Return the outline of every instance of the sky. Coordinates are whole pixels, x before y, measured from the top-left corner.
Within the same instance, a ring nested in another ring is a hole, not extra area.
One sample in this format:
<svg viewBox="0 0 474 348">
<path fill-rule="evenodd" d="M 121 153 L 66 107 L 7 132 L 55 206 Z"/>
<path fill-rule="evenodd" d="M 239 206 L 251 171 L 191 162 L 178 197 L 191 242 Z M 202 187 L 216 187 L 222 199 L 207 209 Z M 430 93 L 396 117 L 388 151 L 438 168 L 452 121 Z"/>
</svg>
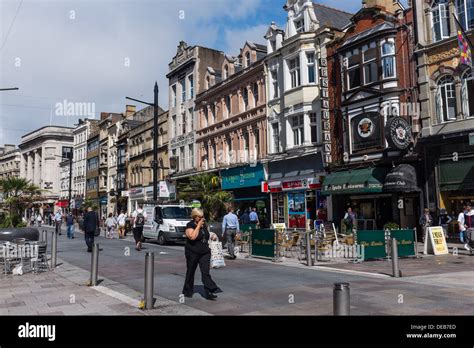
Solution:
<svg viewBox="0 0 474 348">
<path fill-rule="evenodd" d="M 287 15 L 283 8 L 285 0 L 39 0 L 0 0 L 0 88 L 19 87 L 19 91 L 0 91 L 0 144 L 20 144 L 22 135 L 46 125 L 72 126 L 80 118 L 61 111 L 58 106 L 68 103 L 87 103 L 87 110 L 95 111 L 96 119 L 101 112 L 125 112 L 125 104 L 136 104 L 126 100 L 126 96 L 153 102 L 153 84 L 157 81 L 160 89 L 159 104 L 166 110 L 168 102 L 168 82 L 165 76 L 168 70 L 168 64 L 176 53 L 179 42 L 184 39 L 189 45 L 200 45 L 221 50 L 228 54 L 236 55 L 247 40 L 264 44 L 264 34 L 273 20 L 283 29 Z M 316 0 L 316 2 L 354 13 L 361 7 L 361 0 Z M 143 107 L 137 104 L 137 110 Z"/>
</svg>

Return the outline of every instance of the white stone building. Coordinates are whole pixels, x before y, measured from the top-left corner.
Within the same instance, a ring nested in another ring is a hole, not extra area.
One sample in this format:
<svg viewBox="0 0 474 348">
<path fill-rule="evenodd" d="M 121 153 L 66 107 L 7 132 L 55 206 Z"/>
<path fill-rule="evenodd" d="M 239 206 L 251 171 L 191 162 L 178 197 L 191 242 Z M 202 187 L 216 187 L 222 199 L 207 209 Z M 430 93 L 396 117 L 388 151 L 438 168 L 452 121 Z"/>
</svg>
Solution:
<svg viewBox="0 0 474 348">
<path fill-rule="evenodd" d="M 12 177 L 20 177 L 20 167 L 21 153 L 19 149 L 14 145 L 6 144 L 2 147 L 0 147 L 0 180 L 5 179 Z"/>
</svg>

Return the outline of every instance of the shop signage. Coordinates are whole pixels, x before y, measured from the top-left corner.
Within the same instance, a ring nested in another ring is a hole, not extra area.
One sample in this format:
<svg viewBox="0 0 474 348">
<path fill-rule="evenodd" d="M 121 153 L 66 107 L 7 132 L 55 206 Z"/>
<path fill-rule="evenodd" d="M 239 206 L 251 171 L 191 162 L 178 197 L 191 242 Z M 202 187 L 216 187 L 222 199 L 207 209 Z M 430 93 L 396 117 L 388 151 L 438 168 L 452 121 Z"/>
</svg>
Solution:
<svg viewBox="0 0 474 348">
<path fill-rule="evenodd" d="M 191 204 L 189 205 L 193 208 L 201 208 L 201 202 L 197 200 L 193 200 Z"/>
<path fill-rule="evenodd" d="M 395 148 L 401 150 L 405 150 L 410 146 L 412 137 L 411 128 L 408 122 L 404 118 L 400 117 L 393 117 L 389 119 L 385 127 L 385 136 L 387 141 L 391 148 Z"/>
<path fill-rule="evenodd" d="M 185 135 L 181 135 L 170 140 L 170 149 L 175 149 L 189 144 L 193 144 L 195 141 L 195 136 L 194 132 Z"/>
<path fill-rule="evenodd" d="M 377 113 L 369 113 L 356 116 L 351 120 L 352 136 L 352 146 L 354 151 L 358 151 L 381 147 L 382 142 L 380 122 L 381 122 L 381 116 Z"/>
<path fill-rule="evenodd" d="M 442 227 L 438 226 L 436 227 L 428 227 L 425 232 L 429 234 L 429 239 L 425 234 L 424 254 L 433 253 L 436 255 L 444 255 L 449 253 L 444 232 Z"/>
<path fill-rule="evenodd" d="M 255 166 L 246 166 L 228 169 L 228 170 L 221 171 L 222 183 L 222 189 L 226 190 L 240 188 L 260 186 L 261 182 L 265 181 L 265 176 L 262 164 L 259 164 Z"/>
<path fill-rule="evenodd" d="M 143 188 L 132 188 L 130 191 L 130 197 L 132 198 L 143 197 L 144 193 L 144 192 Z"/>
<path fill-rule="evenodd" d="M 170 192 L 167 181 L 160 181 L 159 184 L 159 197 L 162 198 L 169 198 L 170 194 Z"/>
<path fill-rule="evenodd" d="M 102 205 L 106 205 L 108 201 L 107 198 L 108 197 L 101 197 L 100 200 L 100 204 Z"/>
<path fill-rule="evenodd" d="M 396 238 L 397 242 L 398 250 L 398 256 L 415 256 L 415 235 L 416 231 L 410 229 L 408 230 L 391 230 L 390 233 L 391 238 Z"/>
<path fill-rule="evenodd" d="M 300 180 L 288 181 L 281 183 L 281 187 L 283 191 L 288 190 L 307 189 L 320 188 L 321 186 L 319 182 L 316 178 L 312 177 L 309 178 L 301 179 Z"/>
<path fill-rule="evenodd" d="M 53 182 L 45 182 L 44 185 L 44 189 L 49 190 L 53 189 Z"/>
<path fill-rule="evenodd" d="M 251 237 L 251 256 L 254 257 L 271 258 L 271 259 L 275 258 L 275 239 L 276 231 L 273 229 L 258 229 L 252 230 Z"/>
<path fill-rule="evenodd" d="M 328 77 L 327 58 L 321 58 L 319 66 L 320 68 L 320 76 L 321 96 L 320 94 L 321 102 L 322 128 L 323 142 L 324 143 L 322 156 L 323 158 L 323 164 L 325 167 L 330 165 L 332 162 L 332 157 L 331 130 L 331 126 L 329 108 Z"/>
<path fill-rule="evenodd" d="M 386 192 L 415 192 L 419 191 L 417 184 L 417 176 L 415 168 L 412 166 L 407 164 L 403 164 L 396 167 L 390 171 L 387 175 L 382 189 Z"/>
<path fill-rule="evenodd" d="M 357 230 L 357 244 L 364 247 L 364 260 L 384 258 L 387 256 L 386 251 L 386 247 L 385 230 Z"/>
<path fill-rule="evenodd" d="M 266 193 L 270 192 L 269 186 L 268 182 L 262 182 L 261 185 L 261 191 L 262 193 Z"/>
</svg>

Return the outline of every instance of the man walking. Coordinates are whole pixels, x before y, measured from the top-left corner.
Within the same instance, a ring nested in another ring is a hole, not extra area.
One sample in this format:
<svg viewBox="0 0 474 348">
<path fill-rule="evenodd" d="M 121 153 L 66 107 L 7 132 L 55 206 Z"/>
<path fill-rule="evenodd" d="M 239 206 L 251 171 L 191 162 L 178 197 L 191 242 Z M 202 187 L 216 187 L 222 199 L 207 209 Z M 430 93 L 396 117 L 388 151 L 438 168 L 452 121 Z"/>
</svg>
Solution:
<svg viewBox="0 0 474 348">
<path fill-rule="evenodd" d="M 133 212 L 132 216 L 133 224 L 133 233 L 136 245 L 136 251 L 140 251 L 142 247 L 142 241 L 143 227 L 145 223 L 147 217 L 146 213 L 143 209 L 143 205 L 139 204 L 137 209 Z"/>
<path fill-rule="evenodd" d="M 464 235 L 466 230 L 465 223 L 465 215 L 467 212 L 467 210 L 466 205 L 464 205 L 462 210 L 459 214 L 457 219 L 459 228 L 460 235 L 459 235 L 461 244 L 462 243 L 464 243 Z"/>
<path fill-rule="evenodd" d="M 474 210 L 469 202 L 466 206 L 465 223 L 465 229 L 466 227 L 464 242 L 465 240 L 465 243 L 464 248 L 467 250 L 471 252 L 474 239 Z"/>
<path fill-rule="evenodd" d="M 74 239 L 74 217 L 71 212 L 69 212 L 66 218 L 67 234 L 67 238 L 70 239 Z"/>
<path fill-rule="evenodd" d="M 84 219 L 83 225 L 85 237 L 85 241 L 87 245 L 88 249 L 87 250 L 88 252 L 92 252 L 92 246 L 93 246 L 96 229 L 100 228 L 99 227 L 99 219 L 98 214 L 94 211 L 93 211 L 91 207 L 88 207 Z"/>
<path fill-rule="evenodd" d="M 232 207 L 228 207 L 228 214 L 224 216 L 222 224 L 222 228 L 223 236 L 226 241 L 228 251 L 231 259 L 237 259 L 234 253 L 234 249 L 235 239 L 236 233 L 240 232 L 238 217 L 233 213 L 234 211 Z"/>
<path fill-rule="evenodd" d="M 54 218 L 55 222 L 55 230 L 57 234 L 61 235 L 63 233 L 61 233 L 62 215 L 60 210 L 58 210 Z"/>
<path fill-rule="evenodd" d="M 251 225 L 252 224 L 257 225 L 259 222 L 258 213 L 257 215 L 256 208 L 252 208 L 252 210 L 249 215 Z"/>
<path fill-rule="evenodd" d="M 126 219 L 126 215 L 124 211 L 121 211 L 121 213 L 118 217 L 117 219 L 118 227 L 119 239 L 121 239 L 125 237 L 125 231 Z"/>
</svg>

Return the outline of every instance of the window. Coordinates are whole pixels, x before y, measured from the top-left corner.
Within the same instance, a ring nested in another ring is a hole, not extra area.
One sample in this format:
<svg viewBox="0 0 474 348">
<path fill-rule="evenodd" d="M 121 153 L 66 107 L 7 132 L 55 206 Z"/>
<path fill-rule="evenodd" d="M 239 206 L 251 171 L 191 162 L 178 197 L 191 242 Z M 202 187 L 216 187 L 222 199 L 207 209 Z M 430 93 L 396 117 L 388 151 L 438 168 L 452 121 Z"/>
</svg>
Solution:
<svg viewBox="0 0 474 348">
<path fill-rule="evenodd" d="M 304 115 L 298 115 L 300 116 L 296 116 L 292 117 L 292 121 L 293 139 L 293 145 L 296 146 L 302 145 L 304 141 Z"/>
<path fill-rule="evenodd" d="M 208 75 L 206 78 L 206 89 L 209 89 L 210 87 L 210 78 Z"/>
<path fill-rule="evenodd" d="M 456 0 L 456 9 L 458 16 L 458 18 L 463 27 L 464 30 L 468 30 L 474 28 L 474 0 Z"/>
<path fill-rule="evenodd" d="M 272 70 L 271 73 L 272 82 L 273 90 L 273 98 L 271 99 L 278 98 L 279 94 L 278 77 L 278 75 L 277 70 Z"/>
<path fill-rule="evenodd" d="M 185 80 L 186 79 L 182 78 L 179 83 L 180 84 L 181 92 L 181 102 L 182 104 L 185 100 L 186 102 L 186 91 Z"/>
<path fill-rule="evenodd" d="M 296 58 L 292 59 L 288 61 L 288 63 L 291 81 L 291 88 L 294 88 L 300 86 L 300 68 L 299 57 Z"/>
<path fill-rule="evenodd" d="M 187 128 L 187 118 L 185 113 L 183 113 L 182 116 L 182 125 L 181 123 L 182 128 L 182 132 L 181 134 L 185 135 L 187 131 L 186 126 Z"/>
<path fill-rule="evenodd" d="M 248 91 L 247 87 L 244 87 L 242 90 L 242 96 L 244 104 L 244 111 L 248 109 Z"/>
<path fill-rule="evenodd" d="M 172 88 L 172 97 L 171 104 L 172 102 L 172 107 L 176 107 L 177 103 L 176 99 L 177 97 L 176 85 L 173 85 Z"/>
<path fill-rule="evenodd" d="M 249 137 L 249 133 L 247 132 L 246 131 L 243 135 L 243 158 L 240 159 L 243 161 L 247 161 L 249 157 L 249 141 L 250 143 Z"/>
<path fill-rule="evenodd" d="M 433 42 L 436 42 L 446 38 L 449 38 L 450 34 L 450 30 L 449 7 L 448 0 L 434 0 L 431 9 L 432 14 Z"/>
<path fill-rule="evenodd" d="M 227 163 L 231 163 L 232 159 L 233 161 L 232 146 L 232 139 L 231 137 L 227 137 L 226 139 L 227 145 Z"/>
<path fill-rule="evenodd" d="M 217 147 L 215 142 L 212 143 L 213 160 L 213 167 L 215 168 L 217 165 Z"/>
<path fill-rule="evenodd" d="M 188 126 L 189 132 L 193 131 L 194 123 L 194 119 L 193 108 L 189 108 L 188 110 L 188 114 L 189 128 Z"/>
<path fill-rule="evenodd" d="M 363 52 L 364 80 L 364 84 L 369 84 L 377 81 L 378 79 L 378 67 L 376 59 L 377 57 L 377 49 L 375 48 L 369 48 Z"/>
<path fill-rule="evenodd" d="M 98 157 L 94 157 L 87 160 L 87 170 L 90 171 L 98 168 L 99 164 Z"/>
<path fill-rule="evenodd" d="M 194 166 L 194 149 L 193 144 L 189 144 L 191 145 L 188 145 L 188 158 L 189 168 L 193 168 Z"/>
<path fill-rule="evenodd" d="M 204 123 L 203 127 L 207 127 L 209 123 L 209 114 L 208 107 L 209 106 L 205 105 L 203 110 L 204 114 Z"/>
<path fill-rule="evenodd" d="M 224 79 L 227 79 L 229 76 L 228 65 L 225 65 L 224 70 Z"/>
<path fill-rule="evenodd" d="M 189 87 L 189 98 L 192 99 L 194 98 L 194 82 L 193 75 L 189 75 L 188 79 Z"/>
<path fill-rule="evenodd" d="M 456 98 L 454 80 L 451 76 L 444 76 L 438 81 L 437 88 L 436 105 L 436 109 L 440 122 L 447 122 L 456 119 Z"/>
<path fill-rule="evenodd" d="M 225 98 L 225 102 L 227 114 L 227 116 L 228 118 L 231 114 L 231 96 L 229 95 L 228 94 Z"/>
<path fill-rule="evenodd" d="M 184 169 L 185 167 L 185 148 L 183 147 L 180 148 L 179 160 L 179 164 L 181 169 Z"/>
<path fill-rule="evenodd" d="M 303 19 L 299 19 L 294 22 L 296 31 L 298 33 L 304 32 L 304 21 Z"/>
<path fill-rule="evenodd" d="M 360 87 L 361 83 L 360 58 L 360 56 L 357 50 L 356 53 L 352 55 L 348 58 L 348 74 L 347 72 L 348 80 L 348 88 L 349 90 L 355 88 Z"/>
<path fill-rule="evenodd" d="M 310 119 L 311 137 L 311 142 L 313 143 L 317 143 L 318 141 L 318 131 L 317 124 L 318 126 L 317 119 L 317 114 L 315 113 L 310 113 L 309 115 Z"/>
<path fill-rule="evenodd" d="M 209 124 L 214 124 L 216 117 L 216 113 L 215 115 L 216 110 L 215 107 L 215 103 L 211 101 L 210 106 Z"/>
<path fill-rule="evenodd" d="M 249 67 L 251 64 L 251 59 L 250 52 L 247 52 L 245 55 L 246 67 Z"/>
<path fill-rule="evenodd" d="M 259 88 L 258 83 L 254 83 L 253 86 L 254 105 L 257 106 L 259 99 Z"/>
<path fill-rule="evenodd" d="M 314 83 L 316 82 L 315 71 L 315 54 L 313 53 L 307 53 L 307 58 L 308 78 L 308 83 Z"/>
<path fill-rule="evenodd" d="M 463 109 L 463 113 L 465 117 L 469 117 L 474 116 L 474 77 L 472 73 L 472 69 L 469 69 L 463 74 L 462 79 L 462 85 L 461 90 Z"/>
<path fill-rule="evenodd" d="M 254 158 L 255 160 L 258 159 L 260 151 L 260 134 L 259 129 L 255 129 L 254 132 L 254 150 L 255 156 Z"/>
<path fill-rule="evenodd" d="M 395 73 L 395 46 L 393 41 L 387 41 L 382 44 L 382 64 L 383 78 L 391 78 L 396 76 Z"/>
</svg>

